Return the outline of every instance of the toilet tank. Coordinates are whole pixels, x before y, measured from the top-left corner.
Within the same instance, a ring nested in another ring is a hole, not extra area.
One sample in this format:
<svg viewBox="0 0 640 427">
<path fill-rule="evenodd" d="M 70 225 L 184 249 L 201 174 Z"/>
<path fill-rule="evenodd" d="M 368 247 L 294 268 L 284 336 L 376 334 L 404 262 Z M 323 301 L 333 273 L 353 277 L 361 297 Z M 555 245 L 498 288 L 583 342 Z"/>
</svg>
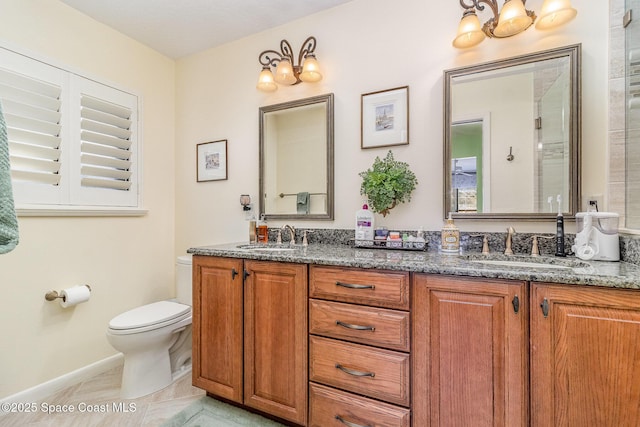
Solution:
<svg viewBox="0 0 640 427">
<path fill-rule="evenodd" d="M 177 257 L 176 268 L 176 298 L 178 302 L 189 305 L 192 305 L 192 254 Z"/>
</svg>

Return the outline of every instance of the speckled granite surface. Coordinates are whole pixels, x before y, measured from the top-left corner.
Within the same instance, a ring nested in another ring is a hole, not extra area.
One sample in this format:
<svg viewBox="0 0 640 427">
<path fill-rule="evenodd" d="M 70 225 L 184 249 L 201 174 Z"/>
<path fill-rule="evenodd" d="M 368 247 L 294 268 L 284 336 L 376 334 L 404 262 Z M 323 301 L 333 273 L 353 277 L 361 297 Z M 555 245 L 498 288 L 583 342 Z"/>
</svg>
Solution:
<svg viewBox="0 0 640 427">
<path fill-rule="evenodd" d="M 478 247 L 463 247 L 461 255 L 446 255 L 438 253 L 436 244 L 430 239 L 428 251 L 413 251 L 355 248 L 346 244 L 353 236 L 353 232 L 341 234 L 329 243 L 314 243 L 319 236 L 315 233 L 310 236 L 311 243 L 307 246 L 298 245 L 290 246 L 287 241 L 281 245 L 247 245 L 248 242 L 191 248 L 187 251 L 196 255 L 215 256 L 312 264 L 395 270 L 476 277 L 508 279 L 599 286 L 633 289 L 640 289 L 640 266 L 626 262 L 585 262 L 570 256 L 565 258 L 549 256 L 533 257 L 524 254 L 509 256 L 502 255 L 496 247 L 497 241 L 492 248 L 493 253 L 488 256 L 481 255 Z M 520 247 L 514 238 L 514 251 L 521 252 Z"/>
</svg>

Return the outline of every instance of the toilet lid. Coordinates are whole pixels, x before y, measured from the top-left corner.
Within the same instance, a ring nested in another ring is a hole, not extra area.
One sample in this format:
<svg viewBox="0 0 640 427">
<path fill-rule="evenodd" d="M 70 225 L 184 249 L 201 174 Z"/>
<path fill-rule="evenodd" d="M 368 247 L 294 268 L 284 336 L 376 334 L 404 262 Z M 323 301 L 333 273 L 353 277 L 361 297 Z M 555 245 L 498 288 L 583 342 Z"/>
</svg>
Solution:
<svg viewBox="0 0 640 427">
<path fill-rule="evenodd" d="M 109 323 L 110 328 L 116 330 L 124 330 L 145 327 L 178 319 L 190 315 L 191 307 L 180 303 L 168 301 L 161 301 L 132 309 L 113 318 Z"/>
</svg>

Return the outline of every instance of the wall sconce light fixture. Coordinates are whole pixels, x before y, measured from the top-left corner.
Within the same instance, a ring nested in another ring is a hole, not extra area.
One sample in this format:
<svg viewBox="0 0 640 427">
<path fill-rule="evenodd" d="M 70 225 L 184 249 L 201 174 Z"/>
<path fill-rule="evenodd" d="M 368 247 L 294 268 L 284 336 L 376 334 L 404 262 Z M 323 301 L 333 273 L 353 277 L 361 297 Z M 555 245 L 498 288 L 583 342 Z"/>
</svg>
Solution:
<svg viewBox="0 0 640 427">
<path fill-rule="evenodd" d="M 533 11 L 525 9 L 525 0 L 505 0 L 502 8 L 499 12 L 497 0 L 471 0 L 471 4 L 467 5 L 464 0 L 459 1 L 464 11 L 453 46 L 457 48 L 468 48 L 477 45 L 487 37 L 503 38 L 513 36 L 529 28 L 536 20 L 537 16 Z M 544 0 L 541 9 L 540 16 L 535 27 L 540 30 L 546 30 L 558 27 L 570 21 L 576 16 L 577 12 L 571 5 L 571 0 Z M 491 10 L 494 16 L 481 26 L 475 10 L 484 11 L 482 3 L 486 4 Z"/>
<path fill-rule="evenodd" d="M 322 79 L 322 75 L 319 70 L 319 66 L 314 53 L 316 46 L 316 41 L 315 37 L 311 36 L 306 39 L 301 48 L 298 55 L 298 61 L 294 63 L 293 51 L 288 41 L 283 39 L 280 43 L 280 52 L 273 50 L 266 50 L 259 54 L 259 61 L 262 66 L 257 85 L 257 89 L 268 92 L 277 90 L 277 84 L 295 85 L 301 82 L 317 82 Z M 272 74 L 271 67 L 275 67 L 275 76 Z"/>
<path fill-rule="evenodd" d="M 251 210 L 251 205 L 250 207 L 251 201 L 250 195 L 249 195 L 244 194 L 240 196 L 240 203 L 243 207 L 244 212 L 245 211 L 247 211 Z"/>
</svg>

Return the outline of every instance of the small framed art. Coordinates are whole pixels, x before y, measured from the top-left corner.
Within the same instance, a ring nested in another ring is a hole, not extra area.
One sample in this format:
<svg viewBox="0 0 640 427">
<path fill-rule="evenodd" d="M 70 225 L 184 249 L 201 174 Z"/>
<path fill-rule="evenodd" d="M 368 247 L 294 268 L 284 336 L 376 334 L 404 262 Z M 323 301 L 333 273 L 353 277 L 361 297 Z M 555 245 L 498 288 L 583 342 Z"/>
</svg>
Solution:
<svg viewBox="0 0 640 427">
<path fill-rule="evenodd" d="M 361 95 L 361 148 L 365 149 L 409 144 L 409 86 L 404 86 L 382 91 L 368 93 Z"/>
<path fill-rule="evenodd" d="M 197 144 L 197 182 L 224 180 L 228 179 L 227 168 L 227 140 L 218 140 L 220 141 L 209 142 Z"/>
</svg>

